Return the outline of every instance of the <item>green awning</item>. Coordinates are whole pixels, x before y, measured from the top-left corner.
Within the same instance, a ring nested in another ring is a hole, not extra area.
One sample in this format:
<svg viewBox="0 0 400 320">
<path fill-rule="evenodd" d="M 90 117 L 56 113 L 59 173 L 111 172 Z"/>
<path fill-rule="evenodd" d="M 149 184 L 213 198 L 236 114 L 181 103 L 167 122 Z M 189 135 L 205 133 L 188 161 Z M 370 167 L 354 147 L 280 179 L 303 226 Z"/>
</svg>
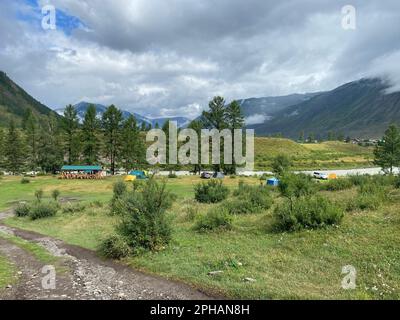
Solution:
<svg viewBox="0 0 400 320">
<path fill-rule="evenodd" d="M 102 171 L 102 167 L 100 166 L 80 166 L 66 165 L 61 168 L 61 171 Z"/>
</svg>

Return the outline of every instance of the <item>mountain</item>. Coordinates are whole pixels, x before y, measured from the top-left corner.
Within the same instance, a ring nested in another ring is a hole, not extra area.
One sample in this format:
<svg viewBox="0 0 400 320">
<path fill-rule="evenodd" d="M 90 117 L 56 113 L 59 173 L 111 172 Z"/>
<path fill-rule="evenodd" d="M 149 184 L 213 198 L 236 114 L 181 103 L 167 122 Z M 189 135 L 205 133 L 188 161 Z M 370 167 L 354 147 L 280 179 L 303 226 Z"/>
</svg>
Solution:
<svg viewBox="0 0 400 320">
<path fill-rule="evenodd" d="M 331 91 L 321 93 L 304 102 L 288 107 L 276 113 L 269 119 L 262 124 L 258 124 L 250 127 L 255 128 L 257 135 L 268 135 L 280 133 L 287 137 L 298 138 L 300 133 L 303 132 L 307 135 L 311 133 L 324 138 L 330 131 L 352 137 L 371 138 L 380 138 L 389 124 L 394 123 L 400 124 L 400 92 L 386 94 L 387 84 L 380 79 L 362 79 L 341 86 Z"/>
<path fill-rule="evenodd" d="M 275 114 L 281 111 L 290 106 L 298 104 L 302 102 L 307 101 L 320 93 L 308 93 L 304 94 L 293 94 L 285 96 L 254 98 L 238 100 L 241 106 L 246 119 L 246 125 L 253 125 L 263 123 L 268 120 L 272 118 Z"/>
<path fill-rule="evenodd" d="M 153 118 L 148 118 L 136 113 L 131 113 L 128 111 L 122 110 L 123 115 L 124 119 L 128 118 L 130 115 L 134 115 L 140 127 L 143 122 L 147 125 L 151 124 L 153 128 L 155 127 L 158 122 L 159 127 L 162 127 L 166 121 L 170 120 L 171 121 L 177 121 L 178 126 L 179 128 L 187 126 L 190 122 L 190 119 L 183 117 L 175 117 Z M 86 102 L 81 102 L 73 106 L 77 109 L 79 121 L 82 123 L 87 110 L 90 104 L 94 104 L 97 112 L 97 116 L 100 120 L 107 108 L 105 105 Z M 64 115 L 64 108 L 55 110 L 59 115 Z"/>
<path fill-rule="evenodd" d="M 36 100 L 8 77 L 4 72 L 0 71 L 0 126 L 7 126 L 10 120 L 14 120 L 18 126 L 19 125 L 25 113 L 29 110 L 37 116 L 48 115 L 53 112 L 51 109 Z"/>
</svg>

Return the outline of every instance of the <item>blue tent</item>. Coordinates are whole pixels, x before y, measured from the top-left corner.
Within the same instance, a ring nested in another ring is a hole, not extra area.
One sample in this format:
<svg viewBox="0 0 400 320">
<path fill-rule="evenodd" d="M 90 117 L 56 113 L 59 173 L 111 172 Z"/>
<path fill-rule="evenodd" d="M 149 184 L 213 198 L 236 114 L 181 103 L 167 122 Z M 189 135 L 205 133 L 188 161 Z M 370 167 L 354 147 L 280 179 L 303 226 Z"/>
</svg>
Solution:
<svg viewBox="0 0 400 320">
<path fill-rule="evenodd" d="M 275 178 L 271 178 L 267 180 L 267 185 L 272 186 L 279 186 L 280 181 L 278 180 L 280 179 L 278 179 L 274 177 Z"/>
</svg>

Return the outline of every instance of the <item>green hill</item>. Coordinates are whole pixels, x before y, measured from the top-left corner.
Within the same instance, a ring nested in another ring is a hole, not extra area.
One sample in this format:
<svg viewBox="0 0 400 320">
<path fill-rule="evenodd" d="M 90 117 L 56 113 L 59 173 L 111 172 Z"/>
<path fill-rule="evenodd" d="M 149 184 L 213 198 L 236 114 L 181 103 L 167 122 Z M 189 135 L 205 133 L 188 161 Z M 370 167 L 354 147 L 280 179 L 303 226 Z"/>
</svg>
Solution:
<svg viewBox="0 0 400 320">
<path fill-rule="evenodd" d="M 286 155 L 292 159 L 295 169 L 303 170 L 312 169 L 350 168 L 366 166 L 372 166 L 373 148 L 362 147 L 354 144 L 335 141 L 315 144 L 301 144 L 289 139 L 269 138 L 258 137 L 255 141 L 255 165 L 257 170 L 270 170 L 273 158 L 280 154 Z"/>
<path fill-rule="evenodd" d="M 20 87 L 9 78 L 4 72 L 0 71 L 0 126 L 7 126 L 10 120 L 15 120 L 18 126 L 27 110 L 31 110 L 33 114 L 39 116 L 44 115 L 48 115 L 52 112 L 52 110 L 36 100 Z"/>
</svg>

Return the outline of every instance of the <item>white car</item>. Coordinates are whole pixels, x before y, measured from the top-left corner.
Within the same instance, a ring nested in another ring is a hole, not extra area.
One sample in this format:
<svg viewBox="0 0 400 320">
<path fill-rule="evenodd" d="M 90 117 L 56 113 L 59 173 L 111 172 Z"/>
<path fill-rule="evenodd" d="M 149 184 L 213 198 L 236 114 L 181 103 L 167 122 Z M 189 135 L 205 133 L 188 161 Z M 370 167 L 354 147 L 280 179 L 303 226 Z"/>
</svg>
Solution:
<svg viewBox="0 0 400 320">
<path fill-rule="evenodd" d="M 327 180 L 329 179 L 329 175 L 326 173 L 316 172 L 315 171 L 313 175 L 314 177 L 314 178 L 322 180 Z"/>
</svg>

